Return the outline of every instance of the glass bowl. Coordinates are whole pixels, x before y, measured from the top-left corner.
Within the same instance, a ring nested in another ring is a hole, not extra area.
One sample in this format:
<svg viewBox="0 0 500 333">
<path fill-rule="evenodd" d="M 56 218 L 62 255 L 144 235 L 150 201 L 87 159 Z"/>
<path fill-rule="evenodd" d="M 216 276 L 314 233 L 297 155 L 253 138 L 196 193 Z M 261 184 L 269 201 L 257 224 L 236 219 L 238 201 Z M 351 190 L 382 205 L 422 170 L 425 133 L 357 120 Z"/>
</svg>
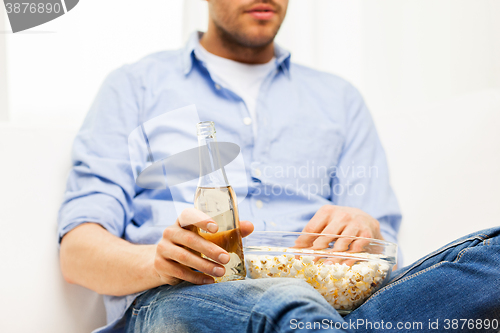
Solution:
<svg viewBox="0 0 500 333">
<path fill-rule="evenodd" d="M 266 278 L 283 277 L 303 279 L 311 285 L 341 314 L 348 314 L 360 305 L 377 290 L 386 284 L 397 258 L 397 244 L 376 239 L 312 233 L 271 231 L 257 231 L 243 239 L 245 263 L 248 278 Z"/>
</svg>

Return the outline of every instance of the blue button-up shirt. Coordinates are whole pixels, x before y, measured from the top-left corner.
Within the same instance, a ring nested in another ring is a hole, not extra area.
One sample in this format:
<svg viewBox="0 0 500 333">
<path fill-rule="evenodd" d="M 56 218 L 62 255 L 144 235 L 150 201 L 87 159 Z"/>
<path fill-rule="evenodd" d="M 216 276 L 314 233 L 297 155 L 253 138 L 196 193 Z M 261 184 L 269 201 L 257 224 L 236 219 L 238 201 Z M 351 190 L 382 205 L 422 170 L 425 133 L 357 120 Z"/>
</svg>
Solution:
<svg viewBox="0 0 500 333">
<path fill-rule="evenodd" d="M 390 185 L 386 158 L 370 114 L 359 92 L 350 84 L 337 76 L 290 63 L 290 53 L 275 46 L 276 69 L 269 74 L 261 86 L 256 109 L 258 125 L 256 136 L 244 118 L 250 116 L 244 101 L 210 74 L 196 49 L 200 47 L 198 34 L 194 32 L 184 49 L 155 53 L 133 64 L 124 66 L 112 72 L 104 82 L 74 142 L 72 157 L 73 165 L 67 184 L 67 188 L 59 214 L 59 240 L 69 231 L 85 221 L 99 223 L 113 234 L 136 244 L 153 244 L 160 241 L 164 227 L 174 223 L 182 206 L 192 206 L 196 183 L 178 184 L 175 197 L 171 189 L 144 189 L 135 184 L 137 172 L 131 165 L 132 153 L 129 149 L 129 136 L 149 120 L 159 119 L 168 112 L 194 104 L 200 121 L 215 121 L 218 140 L 236 143 L 241 149 L 238 166 L 228 177 L 238 195 L 240 218 L 252 221 L 256 230 L 275 230 L 300 231 L 323 204 L 358 207 L 380 221 L 382 234 L 386 240 L 396 242 L 401 216 L 396 198 Z M 168 122 L 149 132 L 149 142 L 157 140 L 158 158 L 163 158 L 196 144 L 195 124 L 188 121 Z M 138 294 L 121 297 L 104 296 L 109 325 L 101 331 L 115 331 L 114 327 Z"/>
</svg>

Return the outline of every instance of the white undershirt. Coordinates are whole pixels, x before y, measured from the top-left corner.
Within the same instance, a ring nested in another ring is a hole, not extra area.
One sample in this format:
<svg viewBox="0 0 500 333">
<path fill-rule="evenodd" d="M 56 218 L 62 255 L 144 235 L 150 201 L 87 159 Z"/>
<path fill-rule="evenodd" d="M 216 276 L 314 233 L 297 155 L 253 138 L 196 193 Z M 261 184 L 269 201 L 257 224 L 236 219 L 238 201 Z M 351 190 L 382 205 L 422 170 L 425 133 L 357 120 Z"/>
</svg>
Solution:
<svg viewBox="0 0 500 333">
<path fill-rule="evenodd" d="M 251 118 L 244 118 L 243 121 L 246 125 L 251 125 L 255 136 L 257 129 L 257 119 L 256 108 L 257 100 L 260 88 L 264 80 L 270 72 L 276 69 L 275 57 L 265 64 L 248 64 L 242 63 L 217 56 L 209 52 L 200 45 L 199 48 L 195 48 L 195 55 L 206 64 L 207 68 L 211 75 L 216 77 L 218 82 L 223 86 L 241 97 L 246 105 Z"/>
</svg>

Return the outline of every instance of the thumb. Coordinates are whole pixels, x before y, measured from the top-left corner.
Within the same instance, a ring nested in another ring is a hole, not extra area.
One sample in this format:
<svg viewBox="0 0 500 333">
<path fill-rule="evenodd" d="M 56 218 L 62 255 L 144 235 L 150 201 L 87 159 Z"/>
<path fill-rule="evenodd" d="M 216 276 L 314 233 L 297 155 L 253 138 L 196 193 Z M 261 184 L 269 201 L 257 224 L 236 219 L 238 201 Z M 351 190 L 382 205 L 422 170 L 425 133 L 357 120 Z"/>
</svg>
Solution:
<svg viewBox="0 0 500 333">
<path fill-rule="evenodd" d="M 254 230 L 254 225 L 249 221 L 243 220 L 239 222 L 241 223 L 240 224 L 241 236 L 244 237 L 245 237 L 251 234 Z"/>
</svg>

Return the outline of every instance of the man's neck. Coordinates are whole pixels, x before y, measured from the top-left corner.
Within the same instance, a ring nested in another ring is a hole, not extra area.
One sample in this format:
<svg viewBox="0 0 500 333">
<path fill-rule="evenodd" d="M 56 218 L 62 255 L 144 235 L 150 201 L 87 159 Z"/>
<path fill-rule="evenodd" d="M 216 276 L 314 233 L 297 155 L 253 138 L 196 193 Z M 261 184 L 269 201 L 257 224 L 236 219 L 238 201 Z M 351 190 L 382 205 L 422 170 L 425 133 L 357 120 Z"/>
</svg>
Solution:
<svg viewBox="0 0 500 333">
<path fill-rule="evenodd" d="M 209 23 L 209 27 L 206 33 L 205 32 L 200 40 L 200 44 L 209 52 L 215 55 L 228 59 L 244 63 L 253 64 L 261 64 L 269 62 L 274 57 L 274 43 L 272 42 L 265 46 L 259 48 L 247 47 L 232 41 L 230 38 L 224 38 L 223 32 L 217 31 L 218 28 Z"/>
</svg>

